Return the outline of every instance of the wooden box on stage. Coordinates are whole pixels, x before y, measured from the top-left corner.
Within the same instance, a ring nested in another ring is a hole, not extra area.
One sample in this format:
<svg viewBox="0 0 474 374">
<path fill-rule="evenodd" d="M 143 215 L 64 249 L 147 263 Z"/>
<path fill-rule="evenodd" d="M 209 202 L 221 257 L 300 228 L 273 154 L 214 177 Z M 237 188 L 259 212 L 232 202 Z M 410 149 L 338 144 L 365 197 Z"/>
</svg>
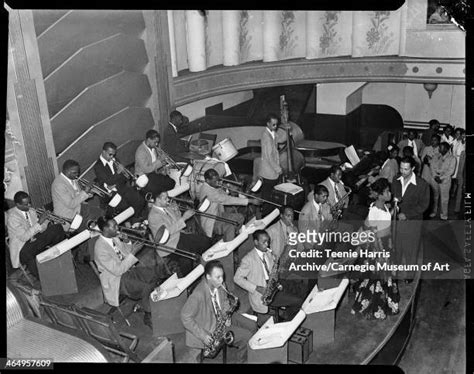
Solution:
<svg viewBox="0 0 474 374">
<path fill-rule="evenodd" d="M 283 205 L 287 205 L 291 207 L 296 210 L 301 210 L 305 203 L 305 194 L 303 190 L 295 194 L 293 194 L 275 189 L 272 190 L 271 200 L 276 203 Z"/>
<path fill-rule="evenodd" d="M 313 349 L 313 331 L 303 327 L 299 327 L 295 332 L 290 338 L 288 342 L 288 361 L 290 362 L 302 364 L 306 362 Z"/>
<path fill-rule="evenodd" d="M 255 350 L 251 349 L 249 345 L 247 345 L 248 353 L 248 363 L 255 364 L 262 364 L 277 363 L 288 364 L 288 341 L 282 347 L 272 348 L 267 349 Z"/>
<path fill-rule="evenodd" d="M 78 292 L 78 288 L 74 266 L 71 251 L 66 251 L 65 253 L 54 259 L 40 263 L 37 261 L 38 270 L 42 293 L 45 296 L 53 296 L 70 294 L 74 294 Z"/>
<path fill-rule="evenodd" d="M 165 336 L 184 332 L 184 327 L 181 321 L 181 311 L 187 299 L 187 294 L 185 290 L 179 296 L 169 299 L 156 302 L 150 300 L 151 312 L 152 316 L 153 336 Z"/>
</svg>

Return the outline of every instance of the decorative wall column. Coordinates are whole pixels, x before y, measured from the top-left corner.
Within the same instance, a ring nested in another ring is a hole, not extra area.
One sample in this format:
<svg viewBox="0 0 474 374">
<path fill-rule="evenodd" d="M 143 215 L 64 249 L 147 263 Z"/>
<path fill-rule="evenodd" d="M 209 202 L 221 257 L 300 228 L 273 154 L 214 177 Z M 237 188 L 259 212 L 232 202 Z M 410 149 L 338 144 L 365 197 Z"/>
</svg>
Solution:
<svg viewBox="0 0 474 374">
<path fill-rule="evenodd" d="M 185 12 L 186 28 L 186 38 L 188 62 L 190 72 L 197 72 L 206 70 L 206 41 L 204 16 L 198 10 L 188 10 Z"/>
<path fill-rule="evenodd" d="M 263 61 L 268 62 L 277 61 L 278 59 L 280 29 L 279 19 L 282 13 L 278 11 L 264 11 L 263 16 Z"/>
<path fill-rule="evenodd" d="M 33 206 L 38 207 L 51 202 L 51 184 L 58 172 L 55 150 L 53 140 L 39 55 L 36 34 L 33 21 L 33 15 L 31 10 L 9 10 L 9 37 L 7 107 L 9 114 L 11 133 L 19 143 L 14 142 L 13 147 L 14 156 L 17 162 L 22 188 L 30 194 Z M 18 191 L 11 191 L 12 195 Z"/>
<path fill-rule="evenodd" d="M 175 42 L 174 21 L 173 10 L 168 10 L 167 13 L 168 24 L 169 30 L 170 52 L 171 58 L 172 76 L 175 77 L 178 75 L 177 72 L 177 62 L 176 47 Z"/>
<path fill-rule="evenodd" d="M 238 65 L 240 62 L 240 49 L 239 45 L 240 27 L 240 11 L 230 11 L 226 10 L 222 12 L 222 31 L 224 36 L 223 41 L 223 66 L 229 66 Z"/>
</svg>

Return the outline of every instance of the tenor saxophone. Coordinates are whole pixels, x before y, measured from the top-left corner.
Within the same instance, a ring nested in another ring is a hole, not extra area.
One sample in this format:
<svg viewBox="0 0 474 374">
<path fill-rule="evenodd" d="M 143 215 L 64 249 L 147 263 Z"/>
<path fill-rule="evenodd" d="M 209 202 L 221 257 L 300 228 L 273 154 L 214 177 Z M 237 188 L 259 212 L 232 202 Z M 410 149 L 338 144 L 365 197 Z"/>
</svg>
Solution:
<svg viewBox="0 0 474 374">
<path fill-rule="evenodd" d="M 216 357 L 224 345 L 231 345 L 234 340 L 234 333 L 231 331 L 226 331 L 226 326 L 227 322 L 231 319 L 232 315 L 238 307 L 239 301 L 238 297 L 231 293 L 222 285 L 222 287 L 232 300 L 228 311 L 224 313 L 221 312 L 217 319 L 216 327 L 211 335 L 212 340 L 210 344 L 205 346 L 203 354 L 206 358 L 212 358 Z"/>
<path fill-rule="evenodd" d="M 265 291 L 262 297 L 262 301 L 265 306 L 269 305 L 273 301 L 275 294 L 283 289 L 283 286 L 279 282 L 279 270 L 280 258 L 274 258 L 274 262 Z"/>
</svg>

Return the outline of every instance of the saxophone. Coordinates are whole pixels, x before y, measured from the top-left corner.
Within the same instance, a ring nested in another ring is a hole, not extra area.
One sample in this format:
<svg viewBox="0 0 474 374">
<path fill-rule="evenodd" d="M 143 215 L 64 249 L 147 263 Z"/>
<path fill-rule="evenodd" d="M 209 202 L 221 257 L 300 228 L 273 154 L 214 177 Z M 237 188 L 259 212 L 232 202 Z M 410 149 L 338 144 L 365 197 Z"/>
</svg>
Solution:
<svg viewBox="0 0 474 374">
<path fill-rule="evenodd" d="M 276 258 L 274 262 L 273 266 L 271 270 L 271 274 L 269 274 L 269 278 L 267 286 L 264 293 L 262 297 L 262 301 L 264 305 L 268 305 L 272 302 L 274 297 L 277 292 L 282 290 L 283 286 L 278 282 L 279 275 L 278 271 L 279 271 L 280 258 Z"/>
<path fill-rule="evenodd" d="M 225 313 L 221 312 L 217 319 L 216 327 L 212 334 L 211 333 L 212 340 L 210 344 L 205 346 L 203 354 L 205 358 L 215 358 L 220 351 L 224 345 L 231 345 L 234 340 L 234 334 L 231 330 L 226 332 L 226 326 L 227 322 L 231 319 L 232 315 L 238 307 L 239 303 L 238 297 L 232 294 L 222 285 L 222 287 L 227 294 L 231 297 L 232 301 L 231 301 L 229 310 Z"/>
<path fill-rule="evenodd" d="M 342 210 L 344 206 L 346 198 L 352 193 L 352 191 L 348 186 L 348 192 L 340 198 L 338 202 L 332 206 L 331 205 L 330 211 L 333 218 L 333 221 L 337 221 L 340 217 L 342 214 Z"/>
</svg>

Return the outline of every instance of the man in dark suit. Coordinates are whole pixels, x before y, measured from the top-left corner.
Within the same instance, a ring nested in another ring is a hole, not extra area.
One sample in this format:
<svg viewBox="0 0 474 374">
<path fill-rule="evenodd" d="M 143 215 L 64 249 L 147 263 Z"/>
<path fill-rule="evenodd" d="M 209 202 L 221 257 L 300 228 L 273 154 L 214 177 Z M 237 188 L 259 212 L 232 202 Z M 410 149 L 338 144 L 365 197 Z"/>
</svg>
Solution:
<svg viewBox="0 0 474 374">
<path fill-rule="evenodd" d="M 392 196 L 399 201 L 399 209 L 397 227 L 395 241 L 395 264 L 407 264 L 409 265 L 418 263 L 418 255 L 420 240 L 423 218 L 423 213 L 428 209 L 430 201 L 430 192 L 429 185 L 421 178 L 415 175 L 414 171 L 416 166 L 416 161 L 411 157 L 406 157 L 401 160 L 400 167 L 401 176 L 392 183 Z M 407 272 L 406 279 L 413 279 L 413 272 Z"/>
<path fill-rule="evenodd" d="M 189 161 L 180 157 L 176 155 L 180 153 L 188 152 L 188 148 L 184 141 L 180 139 L 181 134 L 184 123 L 184 118 L 182 114 L 178 111 L 172 111 L 170 114 L 170 120 L 167 125 L 163 132 L 163 143 L 162 147 L 165 152 L 173 156 L 176 161 L 182 161 L 186 162 Z"/>
<path fill-rule="evenodd" d="M 124 173 L 125 168 L 117 160 L 117 164 L 114 164 L 114 159 L 116 155 L 117 149 L 116 145 L 111 142 L 106 142 L 103 146 L 101 154 L 96 162 L 94 166 L 94 170 L 99 186 L 109 191 L 116 190 L 119 195 L 123 198 L 117 207 L 117 210 L 121 212 L 131 206 L 135 210 L 134 218 L 141 219 L 146 213 L 146 202 L 143 196 L 135 189 L 128 184 L 128 180 Z"/>
<path fill-rule="evenodd" d="M 233 294 L 229 302 L 228 294 L 224 289 L 224 270 L 223 265 L 218 261 L 214 260 L 206 263 L 204 273 L 204 278 L 197 286 L 187 300 L 181 312 L 181 319 L 186 331 L 186 344 L 189 348 L 188 359 L 187 361 L 198 362 L 198 357 L 200 353 L 212 340 L 211 336 L 216 327 L 218 314 L 226 315 L 231 307 L 231 303 L 236 301 Z M 255 329 L 253 325 L 245 322 L 241 318 L 245 318 L 234 312 L 231 319 L 226 324 L 226 331 L 232 331 L 234 334 L 234 340 L 233 345 L 237 346 L 237 362 L 241 363 L 246 362 L 247 343 Z"/>
</svg>

